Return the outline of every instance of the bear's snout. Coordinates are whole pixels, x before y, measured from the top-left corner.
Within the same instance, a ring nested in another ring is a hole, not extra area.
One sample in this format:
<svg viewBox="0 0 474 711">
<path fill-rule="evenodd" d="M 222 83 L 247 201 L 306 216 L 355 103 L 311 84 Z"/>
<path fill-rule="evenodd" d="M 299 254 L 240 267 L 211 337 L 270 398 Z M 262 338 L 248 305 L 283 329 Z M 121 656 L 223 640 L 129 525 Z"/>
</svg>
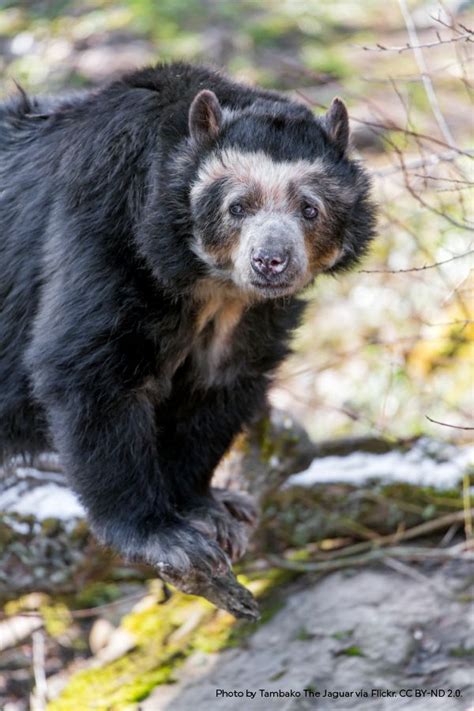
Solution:
<svg viewBox="0 0 474 711">
<path fill-rule="evenodd" d="M 288 249 L 276 248 L 271 246 L 267 248 L 260 248 L 252 251 L 251 256 L 251 267 L 256 274 L 261 275 L 270 280 L 275 277 L 283 273 L 287 268 L 290 262 L 290 253 Z"/>
</svg>

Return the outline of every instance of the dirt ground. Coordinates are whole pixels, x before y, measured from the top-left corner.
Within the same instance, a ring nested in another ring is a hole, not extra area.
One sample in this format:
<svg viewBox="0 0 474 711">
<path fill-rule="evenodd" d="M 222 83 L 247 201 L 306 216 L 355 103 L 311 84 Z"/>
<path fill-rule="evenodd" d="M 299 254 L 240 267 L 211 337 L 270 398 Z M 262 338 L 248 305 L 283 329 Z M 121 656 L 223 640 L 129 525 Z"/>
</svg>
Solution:
<svg viewBox="0 0 474 711">
<path fill-rule="evenodd" d="M 186 663 L 176 684 L 159 687 L 140 707 L 140 711 L 207 711 L 212 708 L 228 711 L 269 711 L 274 708 L 283 711 L 332 711 L 350 709 L 354 711 L 388 711 L 409 710 L 466 711 L 474 709 L 473 669 L 468 657 L 473 645 L 473 607 L 463 600 L 473 571 L 462 565 L 451 565 L 425 574 L 404 567 L 403 572 L 385 569 L 332 574 L 302 589 L 295 588 L 288 596 L 286 605 L 249 640 L 245 648 L 227 650 L 219 654 L 194 654 Z M 275 697 L 264 695 L 280 691 L 300 695 Z M 351 694 L 336 698 L 335 692 Z"/>
</svg>

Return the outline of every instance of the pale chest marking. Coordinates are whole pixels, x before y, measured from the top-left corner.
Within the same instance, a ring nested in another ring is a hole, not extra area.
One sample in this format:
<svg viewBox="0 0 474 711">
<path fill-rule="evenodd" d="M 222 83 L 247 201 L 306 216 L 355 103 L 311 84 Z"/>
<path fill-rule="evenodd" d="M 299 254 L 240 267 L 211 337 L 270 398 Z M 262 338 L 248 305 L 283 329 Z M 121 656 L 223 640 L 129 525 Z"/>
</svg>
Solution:
<svg viewBox="0 0 474 711">
<path fill-rule="evenodd" d="M 196 310 L 192 325 L 189 329 L 189 337 L 186 344 L 177 349 L 164 364 L 160 372 L 160 377 L 148 377 L 138 392 L 153 400 L 160 400 L 167 397 L 171 390 L 174 374 L 187 358 L 191 358 L 196 384 L 207 387 L 213 385 L 229 383 L 237 372 L 238 367 L 232 367 L 228 359 L 232 352 L 233 336 L 247 305 L 238 292 L 214 286 L 212 283 L 202 282 L 195 293 Z"/>
<path fill-rule="evenodd" d="M 226 361 L 232 352 L 233 336 L 245 310 L 246 304 L 242 299 L 224 289 L 209 287 L 204 284 L 198 294 L 198 302 L 199 306 L 196 321 L 196 333 L 191 352 L 194 364 L 197 368 L 199 379 L 204 381 L 208 384 L 213 384 L 225 378 L 225 372 Z"/>
</svg>

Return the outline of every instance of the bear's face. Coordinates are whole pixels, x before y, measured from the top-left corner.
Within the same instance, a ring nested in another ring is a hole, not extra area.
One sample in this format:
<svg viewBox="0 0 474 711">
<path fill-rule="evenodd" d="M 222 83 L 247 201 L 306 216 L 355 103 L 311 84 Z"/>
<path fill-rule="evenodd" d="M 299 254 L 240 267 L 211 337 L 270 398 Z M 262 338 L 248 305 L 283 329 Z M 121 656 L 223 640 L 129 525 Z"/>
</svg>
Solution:
<svg viewBox="0 0 474 711">
<path fill-rule="evenodd" d="M 191 191 L 191 203 L 195 229 L 194 251 L 215 276 L 229 278 L 242 289 L 266 297 L 280 296 L 295 293 L 308 284 L 317 273 L 334 267 L 343 255 L 342 235 L 331 228 L 331 201 L 337 188 L 324 179 L 323 162 L 302 160 L 277 162 L 264 152 L 249 153 L 230 148 L 218 152 L 205 161 L 199 172 L 198 178 Z M 339 191 L 338 201 L 345 199 Z"/>
<path fill-rule="evenodd" d="M 213 92 L 203 91 L 195 98 L 190 113 L 191 139 L 206 146 L 206 154 L 199 167 L 190 192 L 190 200 L 193 229 L 192 251 L 206 267 L 208 275 L 222 282 L 231 283 L 250 298 L 272 298 L 296 293 L 310 283 L 318 273 L 344 267 L 357 258 L 370 238 L 373 225 L 373 208 L 367 200 L 368 182 L 363 172 L 344 156 L 348 140 L 347 112 L 342 102 L 337 99 L 323 121 L 305 117 L 297 121 L 263 113 L 225 116 Z M 366 234 L 358 234 L 361 209 L 365 211 Z"/>
</svg>

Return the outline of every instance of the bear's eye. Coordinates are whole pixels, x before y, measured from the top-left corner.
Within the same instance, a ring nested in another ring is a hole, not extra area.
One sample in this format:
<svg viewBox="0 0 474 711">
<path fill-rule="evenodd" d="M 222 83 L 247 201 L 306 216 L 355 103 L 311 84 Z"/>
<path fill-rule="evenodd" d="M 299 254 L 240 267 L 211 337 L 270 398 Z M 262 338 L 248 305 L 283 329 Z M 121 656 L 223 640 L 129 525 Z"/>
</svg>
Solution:
<svg viewBox="0 0 474 711">
<path fill-rule="evenodd" d="M 302 208 L 302 213 L 306 220 L 307 219 L 312 220 L 316 218 L 318 216 L 319 212 L 318 208 L 308 203 L 303 203 Z"/>
<path fill-rule="evenodd" d="M 234 204 L 230 205 L 229 210 L 230 214 L 236 217 L 242 217 L 245 213 L 244 207 L 239 203 L 232 203 Z"/>
</svg>

